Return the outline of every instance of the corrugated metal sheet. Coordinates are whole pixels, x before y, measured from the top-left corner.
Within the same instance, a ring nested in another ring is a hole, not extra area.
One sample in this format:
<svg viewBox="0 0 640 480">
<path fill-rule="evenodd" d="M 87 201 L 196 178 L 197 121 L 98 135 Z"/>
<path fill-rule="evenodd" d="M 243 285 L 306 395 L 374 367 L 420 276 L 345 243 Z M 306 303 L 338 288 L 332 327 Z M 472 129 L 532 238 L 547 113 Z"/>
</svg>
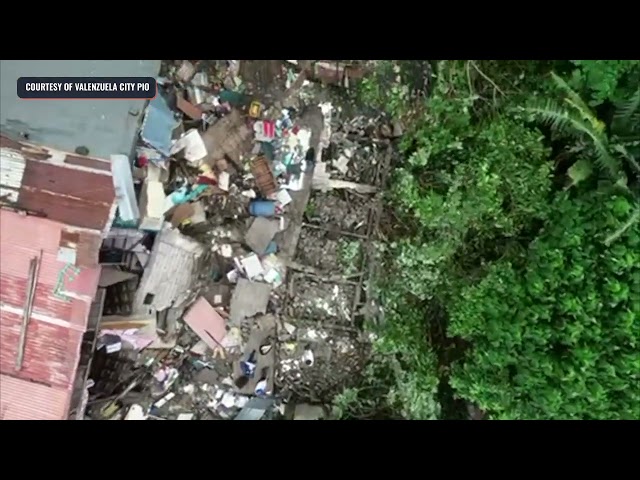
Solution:
<svg viewBox="0 0 640 480">
<path fill-rule="evenodd" d="M 23 365 L 19 372 L 14 371 L 22 319 L 22 315 L 8 312 L 3 310 L 0 314 L 0 347 L 0 372 L 10 374 L 16 377 L 50 386 L 66 389 L 72 388 L 80 353 L 80 348 L 83 332 L 45 322 L 32 317 L 28 325 Z"/>
<path fill-rule="evenodd" d="M 111 164 L 114 186 L 117 194 L 119 214 L 120 219 L 126 222 L 138 221 L 140 215 L 133 180 L 131 165 L 128 155 L 111 155 Z"/>
<path fill-rule="evenodd" d="M 101 269 L 98 263 L 101 241 L 115 216 L 116 200 L 110 161 L 68 153 L 19 141 L 0 134 L 0 147 L 2 151 L 2 192 L 6 197 L 0 198 L 2 234 L 0 238 L 0 331 L 0 418 L 25 419 L 63 419 L 67 417 L 75 377 L 77 372 L 83 333 L 86 329 L 92 301 L 97 289 Z M 26 334 L 24 361 L 20 370 L 15 372 L 15 362 L 21 331 L 30 260 L 43 253 L 38 275 L 33 309 Z M 123 150 L 113 142 L 107 145 L 105 158 L 114 153 L 131 153 L 138 119 L 125 113 L 125 129 L 131 134 Z M 41 109 L 56 103 L 35 102 L 31 111 L 38 113 L 30 120 L 47 119 L 62 123 L 69 116 L 47 115 Z M 44 131 L 55 132 L 58 125 L 54 123 L 53 128 L 39 130 L 28 124 L 19 125 L 19 130 L 28 132 L 35 140 Z M 4 100 L 9 97 L 2 87 L 2 127 L 15 117 L 5 115 Z M 73 125 L 72 131 L 87 137 L 86 124 Z M 74 143 L 62 146 L 73 150 L 85 142 Z M 106 115 L 96 115 L 89 101 L 91 116 L 104 119 Z M 21 103 L 20 112 L 28 106 Z M 6 73 L 3 60 L 2 77 Z M 69 140 L 65 130 L 62 138 Z M 107 137 L 113 132 L 106 128 Z"/>
<path fill-rule="evenodd" d="M 100 275 L 100 267 L 88 268 L 79 266 L 76 271 L 57 260 L 58 240 L 63 226 L 47 220 L 28 216 L 22 216 L 14 212 L 0 210 L 0 222 L 4 228 L 0 240 L 0 260 L 2 265 L 0 279 L 0 301 L 5 305 L 16 308 L 23 308 L 26 288 L 29 260 L 43 251 L 42 261 L 40 266 L 33 311 L 37 314 L 64 320 L 83 329 L 92 299 L 96 291 Z M 65 298 L 71 294 L 74 298 Z"/>
<path fill-rule="evenodd" d="M 139 286 L 134 304 L 137 311 L 142 312 L 151 310 L 160 311 L 170 307 L 174 301 L 177 305 L 183 300 L 185 300 L 194 281 L 194 277 L 198 272 L 201 258 L 204 253 L 204 246 L 196 241 L 183 235 L 176 229 L 171 228 L 170 224 L 166 223 L 164 228 L 158 235 L 155 240 L 153 249 Z M 144 299 L 148 300 L 146 305 Z"/>
<path fill-rule="evenodd" d="M 96 264 L 100 245 L 100 234 L 74 230 L 50 219 L 21 214 L 8 210 L 0 209 L 0 222 L 3 231 L 0 240 L 0 359 L 0 371 L 24 381 L 12 384 L 7 402 L 12 413 L 4 418 L 66 418 L 66 407 L 76 373 L 83 333 L 86 328 L 88 315 L 98 284 L 101 267 Z M 28 267 L 30 259 L 39 255 L 42 249 L 42 260 L 39 271 L 32 315 L 27 330 L 23 366 L 19 372 L 15 372 L 15 362 L 28 280 Z M 93 265 L 73 267 L 57 260 L 60 244 L 76 248 L 78 263 L 85 262 Z M 45 409 L 37 396 L 32 400 L 30 390 L 35 383 L 40 384 L 38 388 L 50 390 L 51 405 Z M 4 383 L 0 388 L 5 403 Z M 61 392 L 67 392 L 61 400 Z"/>
<path fill-rule="evenodd" d="M 110 218 L 116 198 L 111 173 L 103 168 L 109 168 L 109 162 L 88 157 L 84 161 L 86 165 L 81 166 L 77 165 L 79 156 L 15 141 L 5 136 L 0 136 L 0 146 L 7 155 L 12 154 L 15 159 L 19 154 L 25 159 L 25 166 L 19 189 L 18 195 L 2 202 L 6 204 L 9 199 L 12 207 L 25 210 L 68 225 L 101 231 L 105 229 Z M 18 175 L 12 175 L 14 183 Z"/>
<path fill-rule="evenodd" d="M 35 419 L 48 420 L 62 420 L 67 418 L 69 392 L 64 389 L 54 388 L 0 374 L 0 420 L 31 420 Z M 30 399 L 25 402 L 25 398 Z"/>
<path fill-rule="evenodd" d="M 6 148 L 0 148 L 0 198 L 6 197 L 6 201 L 17 202 L 26 164 L 24 157 L 19 152 Z"/>
</svg>

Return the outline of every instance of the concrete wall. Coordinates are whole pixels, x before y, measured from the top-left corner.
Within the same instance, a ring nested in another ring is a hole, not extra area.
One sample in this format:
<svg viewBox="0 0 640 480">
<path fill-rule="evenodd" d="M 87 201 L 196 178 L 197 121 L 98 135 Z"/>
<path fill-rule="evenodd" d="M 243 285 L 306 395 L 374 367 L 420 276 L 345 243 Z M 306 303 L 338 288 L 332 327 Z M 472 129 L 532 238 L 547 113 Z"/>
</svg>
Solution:
<svg viewBox="0 0 640 480">
<path fill-rule="evenodd" d="M 158 76 L 161 60 L 0 60 L 0 130 L 12 136 L 28 133 L 30 142 L 44 145 L 72 152 L 79 146 L 87 146 L 90 155 L 106 159 L 112 154 L 130 155 L 146 102 L 142 100 L 22 100 L 17 97 L 16 82 L 19 77 L 32 77 L 57 76 L 66 77 L 99 76 Z M 137 117 L 128 113 L 138 111 Z"/>
</svg>

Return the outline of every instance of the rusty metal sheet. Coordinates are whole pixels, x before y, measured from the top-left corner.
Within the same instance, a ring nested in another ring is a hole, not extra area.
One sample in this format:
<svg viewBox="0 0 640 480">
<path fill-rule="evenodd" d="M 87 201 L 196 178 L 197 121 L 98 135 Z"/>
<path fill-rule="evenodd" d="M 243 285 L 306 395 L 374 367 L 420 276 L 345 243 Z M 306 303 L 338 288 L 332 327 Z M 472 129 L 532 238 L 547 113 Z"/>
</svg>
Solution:
<svg viewBox="0 0 640 480">
<path fill-rule="evenodd" d="M 79 231 L 79 240 L 76 251 L 76 266 L 81 267 L 96 268 L 99 264 L 99 254 L 102 242 L 102 237 L 98 234 L 85 231 Z"/>
<path fill-rule="evenodd" d="M 104 230 L 110 221 L 116 196 L 110 171 L 106 169 L 109 163 L 99 159 L 69 154 L 12 140 L 5 136 L 0 136 L 0 146 L 3 150 L 23 159 L 25 166 L 17 196 L 10 203 L 12 207 L 38 213 L 47 218 L 72 226 L 100 230 Z"/>
<path fill-rule="evenodd" d="M 85 232 L 63 231 L 65 227 L 59 223 L 43 218 L 21 215 L 12 211 L 1 209 L 0 216 L 3 231 L 0 237 L 0 262 L 2 266 L 0 281 L 0 371 L 4 374 L 15 376 L 18 381 L 11 386 L 11 408 L 22 408 L 4 418 L 35 418 L 64 418 L 76 374 L 83 334 L 86 329 L 91 302 L 95 294 L 100 273 L 100 267 L 86 268 L 71 266 L 75 273 L 71 276 L 67 271 L 70 267 L 57 260 L 57 253 L 61 242 L 67 246 L 77 240 L 78 258 L 83 255 Z M 28 263 L 30 258 L 38 254 L 42 250 L 43 254 L 38 276 L 32 315 L 27 329 L 24 362 L 20 372 L 15 372 L 15 362 L 22 321 L 22 313 L 28 280 Z M 32 390 L 37 383 L 53 386 L 50 390 L 49 406 L 52 410 L 47 415 Z M 99 243 L 92 246 L 98 256 Z M 89 238 L 101 238 L 98 234 L 89 234 Z M 0 389 L 4 397 L 5 391 L 4 382 Z M 72 292 L 75 297 L 64 296 Z"/>
<path fill-rule="evenodd" d="M 100 272 L 98 261 L 102 233 L 111 222 L 115 209 L 115 194 L 108 162 L 38 147 L 0 136 L 0 146 L 5 154 L 9 148 L 12 158 L 23 158 L 25 167 L 15 197 L 2 200 L 11 209 L 1 208 L 0 213 L 1 234 L 0 241 L 0 262 L 2 266 L 0 278 L 0 370 L 2 374 L 0 417 L 34 419 L 44 418 L 61 419 L 66 418 L 78 365 L 83 334 L 86 329 L 92 300 L 96 293 Z M 21 370 L 15 373 L 15 362 L 22 324 L 22 315 L 28 280 L 27 262 L 42 251 L 42 257 L 35 292 L 32 315 L 26 333 L 25 355 Z M 24 210 L 28 213 L 39 212 L 41 216 L 19 214 L 13 210 Z M 72 257 L 75 265 L 61 261 Z"/>
<path fill-rule="evenodd" d="M 107 172 L 111 171 L 110 163 L 107 161 L 84 156 L 67 154 L 64 160 L 64 162 L 70 165 L 80 166 L 103 171 Z"/>
<path fill-rule="evenodd" d="M 194 120 L 201 120 L 203 112 L 198 106 L 192 104 L 192 103 L 185 99 L 178 93 L 177 97 L 177 102 L 176 104 L 177 108 L 189 117 Z"/>
<path fill-rule="evenodd" d="M 65 389 L 72 388 L 79 359 L 83 333 L 61 326 L 31 318 L 27 330 L 24 360 L 20 371 L 15 372 L 15 362 L 22 320 L 22 316 L 4 310 L 0 312 L 0 370 L 6 374 L 11 374 L 15 377 Z"/>
</svg>

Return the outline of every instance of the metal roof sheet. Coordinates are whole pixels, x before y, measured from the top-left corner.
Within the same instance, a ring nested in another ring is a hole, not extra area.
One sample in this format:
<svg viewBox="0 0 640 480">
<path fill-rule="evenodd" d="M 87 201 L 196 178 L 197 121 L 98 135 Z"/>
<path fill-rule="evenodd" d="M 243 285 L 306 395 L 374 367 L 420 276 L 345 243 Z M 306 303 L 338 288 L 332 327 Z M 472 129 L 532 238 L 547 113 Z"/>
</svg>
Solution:
<svg viewBox="0 0 640 480">
<path fill-rule="evenodd" d="M 105 231 L 114 218 L 116 206 L 113 182 L 108 161 L 68 154 L 44 147 L 39 147 L 23 142 L 18 142 L 3 135 L 0 138 L 0 170 L 9 172 L 2 176 L 0 187 L 9 194 L 0 201 L 2 205 L 29 212 L 72 226 L 100 231 Z"/>
<path fill-rule="evenodd" d="M 161 60 L 0 60 L 0 130 L 15 135 L 26 132 L 33 142 L 73 152 L 80 146 L 86 146 L 92 156 L 108 159 L 111 154 L 131 155 L 146 100 L 126 100 L 110 101 L 100 100 L 64 101 L 24 101 L 16 96 L 16 82 L 19 77 L 94 77 L 99 76 L 156 77 L 160 70 Z"/>
<path fill-rule="evenodd" d="M 136 310 L 143 312 L 148 310 L 161 311 L 170 307 L 174 304 L 179 305 L 190 294 L 190 290 L 200 266 L 200 260 L 204 254 L 204 246 L 195 240 L 183 235 L 176 229 L 172 228 L 169 223 L 165 223 L 165 227 L 156 237 L 150 258 L 145 268 L 136 296 L 135 302 Z M 144 299 L 148 300 L 146 305 Z"/>
<path fill-rule="evenodd" d="M 67 418 L 67 412 L 69 408 L 69 395 L 67 390 L 58 388 L 52 388 L 25 380 L 18 379 L 7 375 L 0 375 L 0 420 L 62 420 Z M 26 397 L 30 401 L 25 401 Z"/>
</svg>

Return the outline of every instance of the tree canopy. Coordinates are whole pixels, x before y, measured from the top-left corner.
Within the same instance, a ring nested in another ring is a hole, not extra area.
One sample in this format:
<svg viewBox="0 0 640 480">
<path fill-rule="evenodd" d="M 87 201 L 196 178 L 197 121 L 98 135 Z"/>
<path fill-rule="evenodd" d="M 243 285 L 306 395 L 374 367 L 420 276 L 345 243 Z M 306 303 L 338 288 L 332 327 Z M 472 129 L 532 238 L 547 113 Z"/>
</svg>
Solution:
<svg viewBox="0 0 640 480">
<path fill-rule="evenodd" d="M 386 207 L 395 227 L 386 232 L 385 277 L 378 285 L 388 321 L 379 333 L 375 356 L 363 386 L 337 399 L 341 415 L 359 418 L 364 405 L 403 418 L 459 418 L 463 404 L 474 405 L 495 419 L 624 419 L 640 417 L 640 121 L 640 62 L 636 61 L 457 61 L 379 62 L 376 72 L 359 88 L 358 100 L 382 109 L 404 123 L 407 131 L 400 146 L 404 159 L 396 165 Z"/>
</svg>

